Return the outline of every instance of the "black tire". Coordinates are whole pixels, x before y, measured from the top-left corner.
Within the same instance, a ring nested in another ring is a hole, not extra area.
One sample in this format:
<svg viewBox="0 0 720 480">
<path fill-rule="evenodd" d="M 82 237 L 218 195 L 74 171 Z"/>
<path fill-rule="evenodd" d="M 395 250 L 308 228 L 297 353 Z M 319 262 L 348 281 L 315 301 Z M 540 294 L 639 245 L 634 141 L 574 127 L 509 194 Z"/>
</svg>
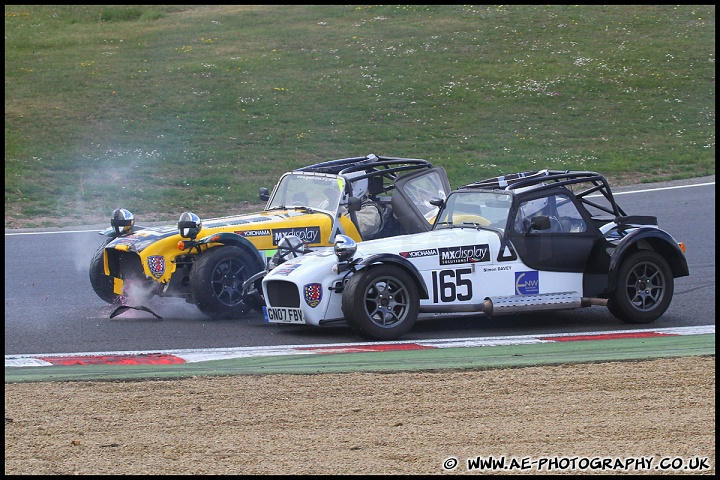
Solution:
<svg viewBox="0 0 720 480">
<path fill-rule="evenodd" d="M 114 238 L 107 238 L 98 248 L 92 257 L 89 269 L 89 276 L 91 285 L 96 294 L 104 301 L 110 304 L 122 304 L 124 297 L 114 293 L 114 281 L 112 277 L 105 275 L 104 270 L 104 248 Z"/>
<path fill-rule="evenodd" d="M 343 313 L 351 329 L 365 337 L 381 340 L 393 340 L 399 338 L 410 330 L 416 322 L 419 310 L 419 296 L 417 287 L 411 276 L 399 268 L 391 265 L 382 265 L 356 272 L 349 280 L 342 294 L 342 307 Z"/>
<path fill-rule="evenodd" d="M 238 247 L 232 246 L 220 246 L 211 248 L 199 255 L 190 272 L 190 288 L 193 301 L 200 310 L 211 318 L 236 318 L 244 315 L 252 308 L 243 301 L 243 291 L 242 286 L 245 280 L 257 272 L 259 268 L 247 252 Z"/>
<path fill-rule="evenodd" d="M 608 300 L 608 308 L 613 315 L 625 323 L 642 324 L 651 323 L 663 315 L 669 306 L 672 299 L 674 288 L 674 279 L 670 268 L 666 260 L 658 254 L 652 251 L 637 251 L 624 260 L 619 269 L 616 286 Z"/>
</svg>

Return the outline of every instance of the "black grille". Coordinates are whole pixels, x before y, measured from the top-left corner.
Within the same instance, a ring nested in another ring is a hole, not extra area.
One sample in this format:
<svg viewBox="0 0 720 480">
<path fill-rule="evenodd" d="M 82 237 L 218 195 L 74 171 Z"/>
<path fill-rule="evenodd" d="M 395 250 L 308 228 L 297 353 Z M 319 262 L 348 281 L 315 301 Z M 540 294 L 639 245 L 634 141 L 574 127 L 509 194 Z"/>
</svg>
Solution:
<svg viewBox="0 0 720 480">
<path fill-rule="evenodd" d="M 296 285 L 291 282 L 278 280 L 267 281 L 266 287 L 268 296 L 268 304 L 272 307 L 292 307 L 296 308 L 300 307 L 300 299 L 299 292 Z"/>
<path fill-rule="evenodd" d="M 110 276 L 124 279 L 137 278 L 142 279 L 145 277 L 140 257 L 136 252 L 126 252 L 112 248 L 106 249 L 108 257 L 108 264 L 110 271 Z"/>
</svg>

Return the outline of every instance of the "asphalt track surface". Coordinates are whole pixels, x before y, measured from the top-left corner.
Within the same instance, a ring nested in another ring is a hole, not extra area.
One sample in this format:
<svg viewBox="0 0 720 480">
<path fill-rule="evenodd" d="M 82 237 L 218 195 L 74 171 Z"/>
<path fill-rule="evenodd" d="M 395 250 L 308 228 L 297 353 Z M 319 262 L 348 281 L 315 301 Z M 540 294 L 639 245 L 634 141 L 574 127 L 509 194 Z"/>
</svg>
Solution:
<svg viewBox="0 0 720 480">
<path fill-rule="evenodd" d="M 42 356 L 21 353 L 6 355 L 5 382 L 176 378 L 199 375 L 232 375 L 286 373 L 332 373 L 356 371 L 373 371 L 382 372 L 441 369 L 480 369 L 569 363 L 643 359 L 714 354 L 714 272 L 703 289 L 706 307 L 711 299 L 709 315 L 698 314 L 704 310 L 690 311 L 686 308 L 680 318 L 683 323 L 661 324 L 655 328 L 634 330 L 625 326 L 623 330 L 594 331 L 560 330 L 524 335 L 493 333 L 491 337 L 431 338 L 413 337 L 407 341 L 367 343 L 333 343 L 329 336 L 320 345 L 306 342 L 301 345 L 278 344 L 242 347 L 196 348 L 141 347 L 143 351 L 128 350 L 46 354 Z M 705 253 L 703 267 L 714 267 L 714 235 L 702 237 L 712 242 L 713 250 Z M 6 262 L 6 354 L 8 350 L 8 266 Z M 52 351 L 83 352 L 83 348 Z M 669 225 L 676 224 L 676 218 L 669 215 Z M 712 177 L 712 197 L 714 206 L 714 177 Z M 691 267 L 691 275 L 700 273 Z M 711 227 L 714 231 L 714 208 Z M 47 351 L 42 348 L 28 351 Z"/>
</svg>

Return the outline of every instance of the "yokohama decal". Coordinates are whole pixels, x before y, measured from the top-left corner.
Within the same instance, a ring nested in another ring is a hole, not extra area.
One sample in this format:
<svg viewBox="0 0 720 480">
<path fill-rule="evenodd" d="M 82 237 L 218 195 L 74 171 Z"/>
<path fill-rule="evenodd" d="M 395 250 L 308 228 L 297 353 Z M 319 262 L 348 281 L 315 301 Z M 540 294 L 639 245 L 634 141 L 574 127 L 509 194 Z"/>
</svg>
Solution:
<svg viewBox="0 0 720 480">
<path fill-rule="evenodd" d="M 418 250 L 414 251 L 406 252 L 400 252 L 400 256 L 404 258 L 415 258 L 429 256 L 438 255 L 438 250 L 433 248 L 433 249 Z"/>
<path fill-rule="evenodd" d="M 256 230 L 240 231 L 236 231 L 235 233 L 241 236 L 246 237 L 267 236 L 269 236 L 271 233 L 269 229 L 265 229 L 263 230 Z"/>
</svg>

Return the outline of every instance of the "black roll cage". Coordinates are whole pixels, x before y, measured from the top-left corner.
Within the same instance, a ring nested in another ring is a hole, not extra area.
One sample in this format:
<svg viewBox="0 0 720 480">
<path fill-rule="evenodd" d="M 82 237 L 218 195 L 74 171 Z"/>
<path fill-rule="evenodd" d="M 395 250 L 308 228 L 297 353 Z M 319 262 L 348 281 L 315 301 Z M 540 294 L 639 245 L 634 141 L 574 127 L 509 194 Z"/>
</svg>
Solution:
<svg viewBox="0 0 720 480">
<path fill-rule="evenodd" d="M 573 194 L 580 202 L 612 215 L 616 218 L 628 216 L 625 212 L 616 202 L 606 178 L 600 174 L 588 171 L 552 170 L 545 169 L 540 171 L 531 171 L 495 177 L 465 185 L 459 188 L 478 189 L 487 189 L 516 192 L 519 188 L 534 187 L 532 192 L 555 188 L 559 186 L 574 185 L 589 183 L 590 187 L 581 191 L 573 191 Z M 609 207 L 596 203 L 587 197 L 599 191 L 609 203 Z"/>
<path fill-rule="evenodd" d="M 393 182 L 398 177 L 400 172 L 434 168 L 428 160 L 396 157 L 386 157 L 370 154 L 362 157 L 353 157 L 322 162 L 296 169 L 293 171 L 326 173 L 346 176 L 351 173 L 364 172 L 364 174 L 352 176 L 347 183 L 348 187 L 352 183 L 363 179 L 378 178 L 385 178 Z M 383 194 L 393 189 L 394 185 L 386 187 L 382 186 L 370 192 L 375 195 Z"/>
</svg>

